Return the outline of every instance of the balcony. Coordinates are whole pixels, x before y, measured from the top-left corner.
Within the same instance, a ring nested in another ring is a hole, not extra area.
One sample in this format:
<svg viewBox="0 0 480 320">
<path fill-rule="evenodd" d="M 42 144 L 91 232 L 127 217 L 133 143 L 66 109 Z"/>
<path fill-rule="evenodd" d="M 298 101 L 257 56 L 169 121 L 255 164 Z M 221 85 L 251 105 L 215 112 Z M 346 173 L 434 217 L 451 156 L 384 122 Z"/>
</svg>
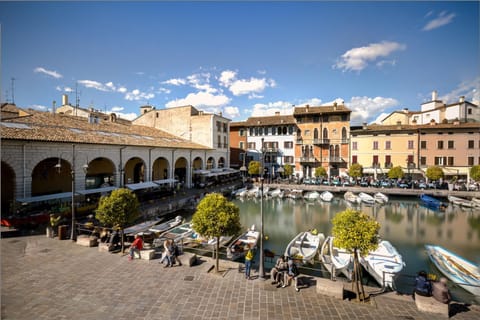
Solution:
<svg viewBox="0 0 480 320">
<path fill-rule="evenodd" d="M 310 157 L 304 157 L 296 158 L 296 162 L 303 163 L 313 163 L 317 162 L 316 158 L 312 156 Z"/>
<path fill-rule="evenodd" d="M 264 153 L 277 153 L 279 150 L 279 148 L 273 147 L 267 147 L 263 149 Z"/>
<path fill-rule="evenodd" d="M 393 164 L 392 163 L 388 163 L 388 162 L 384 164 L 384 167 L 389 169 L 390 168 L 394 167 L 393 166 Z"/>
<path fill-rule="evenodd" d="M 330 157 L 328 158 L 330 163 L 343 163 L 346 161 L 341 157 Z"/>
<path fill-rule="evenodd" d="M 330 139 L 314 139 L 313 142 L 313 144 L 318 145 L 329 145 L 330 143 Z"/>
</svg>

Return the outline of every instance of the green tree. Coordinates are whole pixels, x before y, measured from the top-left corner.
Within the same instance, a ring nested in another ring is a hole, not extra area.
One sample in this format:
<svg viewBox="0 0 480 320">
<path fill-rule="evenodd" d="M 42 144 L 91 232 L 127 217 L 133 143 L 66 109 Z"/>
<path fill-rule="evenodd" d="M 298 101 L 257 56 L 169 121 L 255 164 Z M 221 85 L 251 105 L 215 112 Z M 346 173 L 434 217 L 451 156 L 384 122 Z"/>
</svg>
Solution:
<svg viewBox="0 0 480 320">
<path fill-rule="evenodd" d="M 388 171 L 388 177 L 391 179 L 400 179 L 404 177 L 404 172 L 401 166 L 396 166 L 392 168 Z"/>
<path fill-rule="evenodd" d="M 315 174 L 314 172 L 315 177 L 326 177 L 327 175 L 327 173 L 325 168 L 320 166 L 315 169 Z"/>
<path fill-rule="evenodd" d="M 212 193 L 205 196 L 200 202 L 192 218 L 192 225 L 194 230 L 203 237 L 212 238 L 216 238 L 216 264 L 215 269 L 217 273 L 219 270 L 219 245 L 221 236 L 234 236 L 240 232 L 241 228 L 239 209 L 235 204 L 227 200 L 223 195 L 216 193 Z"/>
<path fill-rule="evenodd" d="M 480 181 L 480 165 L 475 165 L 471 167 L 470 172 L 470 178 L 476 181 Z"/>
<path fill-rule="evenodd" d="M 355 163 L 356 164 L 352 164 L 349 169 L 349 173 L 348 173 L 350 177 L 355 178 L 361 178 L 363 175 L 363 168 L 361 164 Z"/>
<path fill-rule="evenodd" d="M 122 188 L 111 191 L 113 192 L 108 196 L 101 196 L 98 207 L 96 210 L 96 219 L 100 221 L 103 224 L 115 228 L 120 228 L 122 252 L 124 251 L 123 229 L 133 223 L 139 217 L 139 202 L 136 195 L 128 189 Z"/>
<path fill-rule="evenodd" d="M 435 181 L 440 179 L 444 177 L 444 173 L 441 167 L 435 166 L 430 166 L 432 167 L 428 167 L 425 174 L 428 179 L 431 180 Z"/>
<path fill-rule="evenodd" d="M 248 166 L 248 174 L 251 175 L 259 175 L 260 173 L 260 167 L 261 165 L 259 161 L 250 161 L 250 162 Z"/>
<path fill-rule="evenodd" d="M 348 209 L 337 214 L 332 220 L 332 234 L 334 237 L 334 244 L 336 247 L 343 248 L 354 254 L 354 269 L 352 283 L 352 289 L 356 294 L 357 300 L 365 300 L 365 295 L 363 285 L 361 281 L 361 267 L 359 261 L 359 255 L 363 256 L 376 249 L 378 245 L 378 233 L 380 226 L 378 222 L 363 212 L 351 209 Z"/>
<path fill-rule="evenodd" d="M 293 173 L 293 167 L 289 164 L 285 164 L 284 167 L 284 174 L 286 177 L 290 177 Z"/>
</svg>

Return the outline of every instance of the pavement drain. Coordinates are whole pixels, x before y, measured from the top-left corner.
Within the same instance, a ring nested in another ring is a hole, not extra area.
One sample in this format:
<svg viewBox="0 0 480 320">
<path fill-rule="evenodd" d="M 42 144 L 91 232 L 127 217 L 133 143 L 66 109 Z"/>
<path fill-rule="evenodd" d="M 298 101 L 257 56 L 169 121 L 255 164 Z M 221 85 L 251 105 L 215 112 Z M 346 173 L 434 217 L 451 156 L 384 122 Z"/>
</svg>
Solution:
<svg viewBox="0 0 480 320">
<path fill-rule="evenodd" d="M 185 276 L 184 279 L 184 281 L 193 281 L 194 277 L 192 276 Z"/>
</svg>

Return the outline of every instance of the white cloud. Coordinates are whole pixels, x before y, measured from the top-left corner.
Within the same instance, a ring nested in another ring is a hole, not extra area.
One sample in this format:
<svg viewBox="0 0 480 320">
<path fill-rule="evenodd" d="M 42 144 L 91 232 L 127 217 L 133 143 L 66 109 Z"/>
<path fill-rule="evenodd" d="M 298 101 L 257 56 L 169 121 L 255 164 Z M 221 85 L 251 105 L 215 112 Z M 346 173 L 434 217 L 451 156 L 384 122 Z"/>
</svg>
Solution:
<svg viewBox="0 0 480 320">
<path fill-rule="evenodd" d="M 364 47 L 359 47 L 351 49 L 344 53 L 341 57 L 333 67 L 334 68 L 342 69 L 344 71 L 360 71 L 367 67 L 369 62 L 374 61 L 380 57 L 384 57 L 389 56 L 392 52 L 405 49 L 406 45 L 395 42 L 382 41 L 384 42 L 370 44 Z"/>
<path fill-rule="evenodd" d="M 125 87 L 119 87 L 118 89 L 117 87 L 117 92 L 121 93 L 125 93 L 129 90 Z"/>
<path fill-rule="evenodd" d="M 430 31 L 443 26 L 451 23 L 456 15 L 457 14 L 452 13 L 448 14 L 447 13 L 446 11 L 443 11 L 434 19 L 430 21 L 426 24 L 422 30 L 425 31 Z"/>
<path fill-rule="evenodd" d="M 200 91 L 202 92 L 192 93 L 188 94 L 186 98 L 174 100 L 167 103 L 166 106 L 168 108 L 180 106 L 191 105 L 197 107 L 218 107 L 226 105 L 232 100 L 223 94 L 219 95 L 215 95 L 211 93 Z"/>
<path fill-rule="evenodd" d="M 138 117 L 138 115 L 134 113 L 123 113 L 124 107 L 119 106 L 115 106 L 106 112 L 109 113 L 114 113 L 119 117 L 123 119 L 132 120 L 133 120 Z"/>
<path fill-rule="evenodd" d="M 55 89 L 58 91 L 63 92 L 65 92 L 70 93 L 75 91 L 70 87 L 64 86 L 66 87 L 57 86 Z"/>
<path fill-rule="evenodd" d="M 440 97 L 440 99 L 446 103 L 453 103 L 458 101 L 461 96 L 464 96 L 466 100 L 471 102 L 480 100 L 480 76 L 475 79 L 463 81 L 454 89 L 450 92 Z"/>
<path fill-rule="evenodd" d="M 36 73 L 42 73 L 54 78 L 58 79 L 64 77 L 61 74 L 55 71 L 48 70 L 42 67 L 38 67 L 33 70 L 35 74 Z"/>
<path fill-rule="evenodd" d="M 151 99 L 155 97 L 156 96 L 152 93 L 141 92 L 140 90 L 136 89 L 126 93 L 124 98 L 127 100 L 132 101 L 147 100 Z"/>
<path fill-rule="evenodd" d="M 230 70 L 226 70 L 221 72 L 221 74 L 218 80 L 221 86 L 228 88 L 228 90 L 232 92 L 232 94 L 236 96 L 245 95 L 249 95 L 249 99 L 256 98 L 260 98 L 264 96 L 258 95 L 258 93 L 262 92 L 268 87 L 275 87 L 276 85 L 275 81 L 271 79 L 250 77 L 250 79 L 237 79 L 237 72 Z"/>
<path fill-rule="evenodd" d="M 236 74 L 238 74 L 234 71 L 228 70 L 222 71 L 219 79 L 220 84 L 225 87 L 229 87 L 236 78 Z"/>
<path fill-rule="evenodd" d="M 87 88 L 92 88 L 97 90 L 106 92 L 111 91 L 111 88 L 106 84 L 101 83 L 97 81 L 91 80 L 79 80 L 78 83 L 86 87 Z"/>
<path fill-rule="evenodd" d="M 225 107 L 223 112 L 223 116 L 229 119 L 233 119 L 236 117 L 240 116 L 240 112 L 238 107 L 228 106 L 230 107 Z"/>
<path fill-rule="evenodd" d="M 170 79 L 163 82 L 161 83 L 163 84 L 167 84 L 177 86 L 186 85 L 187 81 L 185 79 L 177 78 L 173 78 L 175 79 Z"/>
<path fill-rule="evenodd" d="M 35 105 L 30 105 L 29 108 L 36 110 L 42 111 L 46 111 L 51 110 L 51 107 L 49 107 L 41 105 L 33 104 Z"/>
<path fill-rule="evenodd" d="M 276 101 L 278 102 L 273 102 L 266 104 L 258 103 L 253 105 L 253 109 L 251 113 L 251 117 L 271 116 L 275 115 L 276 112 L 280 112 L 281 115 L 289 115 L 293 114 L 293 106 L 291 102 L 283 101 Z"/>
<path fill-rule="evenodd" d="M 395 99 L 391 98 L 379 97 L 372 98 L 364 96 L 360 97 L 356 96 L 351 98 L 350 102 L 346 103 L 347 107 L 352 110 L 351 118 L 351 122 L 357 124 L 357 125 L 364 122 L 368 122 L 376 115 L 383 112 L 387 109 L 394 107 L 399 107 L 399 102 Z"/>
<path fill-rule="evenodd" d="M 372 123 L 377 124 L 382 124 L 382 121 L 391 113 L 381 113 L 376 119 L 372 121 Z"/>
</svg>

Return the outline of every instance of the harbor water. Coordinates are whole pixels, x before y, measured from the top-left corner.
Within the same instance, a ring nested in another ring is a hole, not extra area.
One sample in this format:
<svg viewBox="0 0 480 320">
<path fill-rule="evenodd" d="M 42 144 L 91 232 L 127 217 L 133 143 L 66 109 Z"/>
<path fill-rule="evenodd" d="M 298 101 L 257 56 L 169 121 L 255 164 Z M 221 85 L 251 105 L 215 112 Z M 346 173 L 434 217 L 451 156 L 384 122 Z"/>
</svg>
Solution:
<svg viewBox="0 0 480 320">
<path fill-rule="evenodd" d="M 390 201 L 383 205 L 367 205 L 361 204 L 354 207 L 375 218 L 381 225 L 379 234 L 382 239 L 390 241 L 402 256 L 406 264 L 396 281 L 397 290 L 404 293 L 410 292 L 413 288 L 414 277 L 419 270 L 424 270 L 431 274 L 442 275 L 430 261 L 425 252 L 424 245 L 429 244 L 439 245 L 471 261 L 480 266 L 480 209 L 465 209 L 451 204 L 443 211 L 438 211 L 422 206 L 418 198 L 412 197 L 390 197 Z M 282 254 L 292 238 L 300 232 L 315 228 L 326 236 L 331 235 L 332 224 L 331 219 L 339 212 L 343 211 L 351 205 L 343 199 L 343 194 L 337 194 L 331 203 L 318 200 L 314 201 L 272 198 L 263 199 L 263 222 L 265 239 L 263 247 L 278 255 Z M 232 200 L 240 209 L 241 222 L 245 229 L 253 225 L 259 230 L 261 223 L 262 200 L 257 198 L 251 199 L 236 199 Z M 474 296 L 450 282 L 449 286 L 455 299 L 469 303 L 479 304 L 479 298 Z M 330 277 L 326 270 L 318 271 L 319 276 Z M 367 278 L 367 285 L 374 285 L 374 281 Z M 321 269 L 321 264 L 315 264 L 316 268 Z"/>
</svg>

